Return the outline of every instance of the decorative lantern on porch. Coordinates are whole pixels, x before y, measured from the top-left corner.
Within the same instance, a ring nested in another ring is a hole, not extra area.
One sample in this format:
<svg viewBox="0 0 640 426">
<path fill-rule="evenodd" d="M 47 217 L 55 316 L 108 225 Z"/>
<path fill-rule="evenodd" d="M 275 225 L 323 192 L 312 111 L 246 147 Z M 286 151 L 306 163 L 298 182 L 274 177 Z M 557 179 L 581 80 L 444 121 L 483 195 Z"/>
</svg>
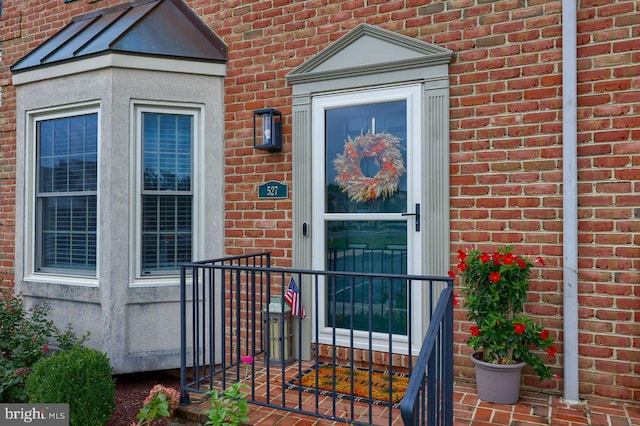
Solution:
<svg viewBox="0 0 640 426">
<path fill-rule="evenodd" d="M 267 109 L 254 110 L 253 120 L 254 142 L 254 148 L 274 152 L 281 151 L 282 147 L 282 114 L 275 109 L 267 108 Z"/>
<path fill-rule="evenodd" d="M 268 326 L 266 333 L 269 362 L 272 364 L 283 365 L 287 365 L 293 361 L 293 328 L 291 310 L 286 303 L 283 309 L 281 296 L 272 296 L 266 315 Z"/>
</svg>

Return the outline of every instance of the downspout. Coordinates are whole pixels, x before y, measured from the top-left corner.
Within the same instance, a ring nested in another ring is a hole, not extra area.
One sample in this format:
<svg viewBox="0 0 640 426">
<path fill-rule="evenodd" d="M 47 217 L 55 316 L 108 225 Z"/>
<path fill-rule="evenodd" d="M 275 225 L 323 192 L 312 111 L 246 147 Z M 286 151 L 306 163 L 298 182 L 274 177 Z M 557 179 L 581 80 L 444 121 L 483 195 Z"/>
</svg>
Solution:
<svg viewBox="0 0 640 426">
<path fill-rule="evenodd" d="M 563 313 L 564 351 L 563 355 L 564 397 L 565 401 L 571 403 L 579 403 L 578 334 L 578 236 L 577 165 L 577 11 L 576 0 L 562 0 L 562 76 L 563 106 L 563 133 L 562 137 L 563 151 Z"/>
</svg>

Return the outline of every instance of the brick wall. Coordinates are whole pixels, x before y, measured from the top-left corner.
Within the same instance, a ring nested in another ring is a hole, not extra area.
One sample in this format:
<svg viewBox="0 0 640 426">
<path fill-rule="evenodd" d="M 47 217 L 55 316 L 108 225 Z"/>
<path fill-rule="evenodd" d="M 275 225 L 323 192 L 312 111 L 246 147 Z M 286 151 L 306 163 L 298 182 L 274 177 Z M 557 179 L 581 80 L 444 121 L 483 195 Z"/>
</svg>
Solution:
<svg viewBox="0 0 640 426">
<path fill-rule="evenodd" d="M 291 202 L 287 200 L 257 200 L 257 185 L 271 179 L 291 183 L 291 88 L 283 76 L 363 21 L 455 51 L 451 69 L 451 214 L 452 266 L 456 249 L 470 245 L 491 249 L 508 243 L 517 247 L 517 252 L 546 259 L 546 267 L 536 269 L 531 300 L 527 310 L 555 332 L 560 354 L 550 361 L 561 376 L 562 340 L 562 52 L 561 1 L 541 0 L 397 0 L 301 1 L 281 0 L 190 0 L 186 1 L 229 46 L 228 76 L 225 81 L 226 197 L 226 249 L 228 254 L 272 250 L 278 266 L 291 265 Z M 636 1 L 580 0 L 578 17 L 579 293 L 580 393 L 640 401 L 640 214 L 640 4 Z M 11 85 L 8 67 L 48 37 L 77 13 L 122 2 L 81 0 L 64 5 L 62 0 L 5 0 L 0 20 L 3 55 L 0 77 L 2 87 L 0 171 L 0 274 L 12 281 L 15 175 L 15 91 Z M 284 151 L 278 154 L 255 153 L 252 147 L 252 110 L 265 107 L 278 108 L 284 115 Z M 472 375 L 466 342 L 469 326 L 462 311 L 456 311 L 456 375 Z M 526 384 L 562 391 L 561 380 L 538 383 L 527 369 Z"/>
</svg>

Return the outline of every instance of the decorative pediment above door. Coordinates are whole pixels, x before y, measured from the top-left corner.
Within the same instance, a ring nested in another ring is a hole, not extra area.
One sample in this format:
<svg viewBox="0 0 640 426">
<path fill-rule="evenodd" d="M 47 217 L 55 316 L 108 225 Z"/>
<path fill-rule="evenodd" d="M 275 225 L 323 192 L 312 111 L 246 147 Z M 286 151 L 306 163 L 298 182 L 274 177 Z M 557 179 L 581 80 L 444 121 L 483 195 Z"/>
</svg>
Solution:
<svg viewBox="0 0 640 426">
<path fill-rule="evenodd" d="M 292 84 L 324 80 L 370 75 L 380 73 L 397 72 L 422 69 L 429 66 L 448 65 L 454 52 L 448 49 L 363 23 L 319 53 L 289 73 L 287 77 Z"/>
</svg>

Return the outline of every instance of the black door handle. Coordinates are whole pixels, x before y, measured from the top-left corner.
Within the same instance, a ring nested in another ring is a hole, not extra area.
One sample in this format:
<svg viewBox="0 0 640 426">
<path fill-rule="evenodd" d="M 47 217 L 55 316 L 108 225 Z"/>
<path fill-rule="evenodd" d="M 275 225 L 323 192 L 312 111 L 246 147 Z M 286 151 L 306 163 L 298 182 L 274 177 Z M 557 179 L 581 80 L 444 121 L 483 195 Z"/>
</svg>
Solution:
<svg viewBox="0 0 640 426">
<path fill-rule="evenodd" d="M 415 207 L 415 211 L 414 213 L 410 213 L 406 212 L 401 213 L 402 216 L 415 216 L 415 231 L 418 232 L 420 231 L 420 204 L 416 202 Z"/>
</svg>

